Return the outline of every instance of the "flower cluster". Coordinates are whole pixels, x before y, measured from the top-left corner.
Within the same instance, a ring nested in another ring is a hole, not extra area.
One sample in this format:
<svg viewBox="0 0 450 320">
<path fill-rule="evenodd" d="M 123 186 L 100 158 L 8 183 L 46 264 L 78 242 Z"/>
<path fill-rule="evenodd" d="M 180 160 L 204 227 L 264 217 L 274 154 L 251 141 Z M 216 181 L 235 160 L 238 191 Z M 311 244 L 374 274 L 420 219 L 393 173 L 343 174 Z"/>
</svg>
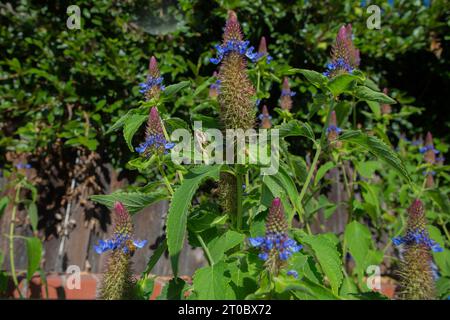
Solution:
<svg viewBox="0 0 450 320">
<path fill-rule="evenodd" d="M 147 240 L 140 241 L 132 239 L 132 227 L 128 213 L 120 202 L 116 202 L 115 205 L 116 217 L 116 221 L 114 233 L 111 239 L 103 240 L 99 240 L 98 244 L 94 246 L 95 251 L 99 254 L 109 251 L 113 251 L 120 250 L 125 254 L 133 254 L 135 250 L 139 248 L 143 248 L 147 242 Z"/>
<path fill-rule="evenodd" d="M 32 168 L 31 164 L 25 163 L 18 163 L 16 166 L 17 169 L 28 169 Z"/>
<path fill-rule="evenodd" d="M 148 76 L 145 82 L 139 84 L 140 88 L 140 93 L 145 93 L 152 89 L 153 87 L 158 86 L 160 90 L 164 90 L 165 88 L 163 84 L 162 86 L 163 78 L 162 76 L 155 78 L 151 77 L 153 76 Z"/>
<path fill-rule="evenodd" d="M 400 298 L 408 300 L 423 299 L 435 299 L 435 290 L 432 251 L 441 253 L 442 249 L 434 240 L 430 239 L 426 226 L 426 220 L 424 207 L 422 202 L 417 198 L 408 209 L 408 218 L 406 234 L 402 237 L 397 237 L 392 240 L 394 245 L 402 245 L 402 257 L 398 273 L 400 277 Z"/>
<path fill-rule="evenodd" d="M 296 95 L 296 93 L 292 91 L 291 91 L 288 78 L 286 76 L 283 80 L 281 95 L 280 100 L 280 105 L 281 109 L 290 111 L 292 107 L 293 103 L 292 101 L 292 97 Z"/>
<path fill-rule="evenodd" d="M 339 148 L 341 145 L 341 141 L 337 141 L 339 135 L 343 130 L 337 126 L 337 119 L 335 111 L 332 111 L 331 115 L 330 116 L 329 124 L 326 131 L 328 140 L 331 146 Z"/>
<path fill-rule="evenodd" d="M 394 245 L 399 246 L 403 244 L 410 245 L 414 244 L 421 245 L 425 246 L 429 248 L 434 252 L 442 252 L 443 250 L 438 243 L 431 239 L 426 231 L 422 230 L 408 230 L 405 236 L 401 237 L 396 237 L 392 240 Z"/>
<path fill-rule="evenodd" d="M 439 150 L 435 149 L 434 146 L 433 142 L 433 138 L 430 132 L 428 132 L 425 141 L 425 145 L 419 149 L 420 153 L 424 154 L 424 160 L 430 164 L 435 164 L 436 162 L 436 155 L 440 153 Z"/>
<path fill-rule="evenodd" d="M 139 145 L 136 149 L 138 153 L 148 157 L 152 154 L 167 154 L 169 150 L 173 148 L 175 144 L 166 140 L 164 133 L 160 116 L 156 107 L 152 107 L 150 113 L 149 118 L 147 124 L 147 128 L 145 141 Z"/>
<path fill-rule="evenodd" d="M 232 40 L 228 40 L 223 44 L 214 45 L 217 51 L 217 58 L 211 58 L 210 61 L 214 64 L 219 64 L 225 56 L 232 52 L 235 52 L 241 55 L 244 55 L 253 62 L 255 62 L 263 56 L 263 55 L 259 53 L 254 51 L 255 50 L 253 46 L 249 46 L 249 41 Z"/>
<path fill-rule="evenodd" d="M 148 240 L 143 240 L 141 241 L 132 239 L 129 235 L 123 234 L 114 234 L 111 239 L 104 240 L 100 240 L 98 245 L 94 246 L 95 251 L 99 254 L 101 254 L 110 250 L 122 250 L 125 254 L 134 252 L 136 249 L 140 249 L 144 247 Z"/>
<path fill-rule="evenodd" d="M 133 225 L 129 214 L 121 202 L 116 202 L 114 206 L 115 214 L 113 217 L 114 224 L 113 231 L 113 235 L 111 239 L 104 240 L 100 240 L 98 245 L 93 246 L 98 255 L 108 251 L 112 251 L 108 258 L 107 268 L 102 279 L 99 291 L 99 298 L 102 299 L 112 300 L 129 299 L 133 297 L 134 281 L 131 258 L 136 250 L 143 247 L 147 242 L 146 240 L 140 241 L 133 239 Z"/>
<path fill-rule="evenodd" d="M 140 93 L 145 95 L 146 100 L 150 100 L 153 98 L 158 98 L 161 91 L 165 89 L 164 85 L 162 83 L 164 78 L 160 74 L 156 58 L 152 56 L 149 63 L 148 74 L 145 82 L 139 84 L 140 89 Z"/>
<path fill-rule="evenodd" d="M 267 64 L 271 64 L 270 63 L 273 59 L 268 53 L 266 41 L 265 36 L 261 37 L 258 49 L 258 53 L 262 56 L 266 56 L 266 60 Z"/>
<path fill-rule="evenodd" d="M 261 128 L 266 129 L 270 129 L 272 126 L 271 120 L 272 118 L 269 113 L 266 105 L 263 105 L 262 113 L 258 116 L 260 123 Z"/>
<path fill-rule="evenodd" d="M 260 250 L 259 258 L 264 261 L 267 268 L 272 274 L 277 275 L 280 269 L 291 256 L 302 248 L 302 246 L 288 236 L 287 231 L 288 227 L 284 212 L 280 198 L 275 198 L 270 209 L 266 223 L 266 233 L 264 237 L 249 238 L 250 245 Z"/>
<path fill-rule="evenodd" d="M 332 49 L 332 59 L 331 63 L 327 64 L 327 70 L 323 74 L 328 77 L 333 77 L 340 74 L 345 73 L 351 73 L 359 67 L 360 57 L 359 50 L 355 48 L 353 43 L 352 36 L 352 28 L 350 24 L 349 25 L 341 27 L 336 38 L 335 44 Z"/>
</svg>

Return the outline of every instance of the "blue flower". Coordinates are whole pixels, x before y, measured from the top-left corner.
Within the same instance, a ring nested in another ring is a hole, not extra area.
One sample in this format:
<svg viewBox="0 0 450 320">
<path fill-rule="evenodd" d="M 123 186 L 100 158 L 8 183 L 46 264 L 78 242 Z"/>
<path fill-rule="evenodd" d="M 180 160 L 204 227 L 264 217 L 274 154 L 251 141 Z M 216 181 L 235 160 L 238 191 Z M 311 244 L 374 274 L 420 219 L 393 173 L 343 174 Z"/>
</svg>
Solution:
<svg viewBox="0 0 450 320">
<path fill-rule="evenodd" d="M 403 244 L 410 245 L 419 244 L 424 245 L 431 249 L 434 252 L 442 252 L 443 248 L 439 244 L 429 237 L 427 231 L 414 230 L 416 231 L 408 231 L 404 237 L 396 237 L 392 239 L 393 245 L 398 246 Z"/>
<path fill-rule="evenodd" d="M 225 44 L 222 45 L 218 44 L 214 46 L 217 51 L 217 58 L 210 58 L 210 62 L 214 64 L 219 64 L 226 55 L 232 52 L 236 52 L 242 55 L 244 55 L 248 58 L 253 62 L 255 62 L 261 58 L 264 54 L 259 53 L 255 51 L 254 47 L 250 46 L 249 48 L 249 41 L 228 40 Z"/>
<path fill-rule="evenodd" d="M 259 114 L 258 117 L 260 120 L 266 119 L 270 119 L 271 121 L 272 117 L 272 116 L 264 114 Z"/>
<path fill-rule="evenodd" d="M 278 253 L 279 260 L 287 260 L 294 253 L 298 252 L 303 247 L 294 240 L 288 237 L 286 233 L 281 233 L 267 232 L 264 237 L 257 237 L 248 239 L 251 245 L 260 249 L 261 253 L 259 255 L 260 259 L 267 260 L 272 252 Z"/>
<path fill-rule="evenodd" d="M 342 129 L 334 125 L 330 125 L 327 129 L 327 134 L 331 133 L 329 132 L 334 132 L 338 133 L 338 134 L 342 132 Z"/>
<path fill-rule="evenodd" d="M 344 71 L 351 74 L 352 73 L 354 69 L 347 63 L 345 61 L 343 58 L 339 58 L 335 61 L 330 62 L 332 63 L 328 63 L 326 67 L 327 69 L 329 69 L 322 74 L 328 77 L 332 75 L 333 73 L 333 71 L 340 70 Z"/>
<path fill-rule="evenodd" d="M 30 169 L 32 166 L 30 164 L 26 163 L 22 164 L 24 163 L 18 163 L 16 166 L 17 169 Z"/>
<path fill-rule="evenodd" d="M 148 240 L 142 240 L 142 241 L 130 239 L 132 238 L 128 235 L 124 234 L 114 234 L 111 239 L 103 240 L 99 240 L 98 245 L 94 245 L 94 249 L 96 253 L 101 254 L 108 251 L 121 250 L 125 254 L 134 252 L 135 249 L 140 249 L 144 247 Z"/>
<path fill-rule="evenodd" d="M 151 151 L 156 151 L 163 150 L 163 153 L 166 154 L 168 153 L 168 150 L 172 149 L 175 145 L 175 143 L 170 142 L 166 140 L 164 136 L 160 134 L 156 134 L 158 135 L 149 135 L 144 142 L 139 145 L 140 146 L 134 149 L 140 154 L 142 154 L 150 150 Z"/>
<path fill-rule="evenodd" d="M 283 89 L 281 93 L 281 96 L 291 96 L 291 97 L 296 95 L 296 92 L 288 90 Z"/>
<path fill-rule="evenodd" d="M 250 243 L 253 247 L 258 247 L 262 245 L 265 239 L 262 237 L 257 237 L 255 238 L 250 238 L 248 239 Z"/>
<path fill-rule="evenodd" d="M 140 89 L 141 88 L 139 92 L 141 93 L 145 93 L 151 89 L 152 87 L 159 86 L 160 89 L 163 90 L 166 88 L 162 85 L 163 77 L 159 77 L 155 78 L 151 76 L 148 76 L 145 82 L 139 84 Z"/>
<path fill-rule="evenodd" d="M 426 152 L 431 150 L 435 153 L 433 154 L 439 154 L 440 152 L 439 150 L 435 149 L 433 145 L 426 145 L 428 146 L 421 147 L 419 150 L 420 153 L 426 153 Z"/>
<path fill-rule="evenodd" d="M 298 277 L 298 272 L 294 270 L 289 270 L 287 273 L 287 275 L 292 276 L 297 279 Z"/>
</svg>

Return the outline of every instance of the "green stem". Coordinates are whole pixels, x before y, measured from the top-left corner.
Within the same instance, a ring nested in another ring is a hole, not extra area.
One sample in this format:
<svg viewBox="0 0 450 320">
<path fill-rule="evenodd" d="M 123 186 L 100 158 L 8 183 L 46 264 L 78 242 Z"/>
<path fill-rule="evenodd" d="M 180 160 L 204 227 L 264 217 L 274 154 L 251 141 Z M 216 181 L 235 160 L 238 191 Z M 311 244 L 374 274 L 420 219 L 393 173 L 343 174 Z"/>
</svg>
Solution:
<svg viewBox="0 0 450 320">
<path fill-rule="evenodd" d="M 236 198 L 237 214 L 236 227 L 238 231 L 240 231 L 242 227 L 243 212 L 242 199 L 243 197 L 242 192 L 243 194 L 242 187 L 243 181 L 242 177 L 242 173 L 238 172 L 236 172 L 236 185 L 237 183 Z"/>
<path fill-rule="evenodd" d="M 14 237 L 15 223 L 17 208 L 18 203 L 20 199 L 20 193 L 21 187 L 20 182 L 17 187 L 12 212 L 10 224 L 9 241 L 10 264 L 13 281 L 13 282 L 18 291 L 21 298 L 23 298 L 19 285 L 16 273 L 14 258 Z"/>
<path fill-rule="evenodd" d="M 214 265 L 214 261 L 202 237 L 201 237 L 199 233 L 196 233 L 196 236 L 202 247 L 206 256 L 210 266 Z"/>
<path fill-rule="evenodd" d="M 171 196 L 172 195 L 174 194 L 174 191 L 162 167 L 159 159 L 157 160 L 158 164 L 158 167 L 159 171 L 163 178 L 163 180 Z"/>
<path fill-rule="evenodd" d="M 317 164 L 321 151 L 321 147 L 318 143 L 316 146 L 317 147 L 315 155 L 312 163 L 310 168 L 305 182 L 300 193 L 298 201 L 300 204 L 305 195 L 309 185 L 312 178 L 313 173 Z"/>
</svg>

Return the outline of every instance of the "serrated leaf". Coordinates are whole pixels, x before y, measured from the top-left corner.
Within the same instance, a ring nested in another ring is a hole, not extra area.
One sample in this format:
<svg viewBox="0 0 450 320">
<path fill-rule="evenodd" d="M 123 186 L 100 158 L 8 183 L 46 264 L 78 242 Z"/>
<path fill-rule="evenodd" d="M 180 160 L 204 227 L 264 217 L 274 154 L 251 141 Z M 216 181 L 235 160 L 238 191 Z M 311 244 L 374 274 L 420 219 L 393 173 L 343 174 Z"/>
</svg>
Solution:
<svg viewBox="0 0 450 320">
<path fill-rule="evenodd" d="M 130 214 L 134 214 L 138 212 L 144 208 L 152 204 L 168 198 L 167 192 L 160 190 L 153 192 L 149 193 L 129 192 L 117 192 L 107 195 L 92 195 L 90 198 L 91 200 L 102 204 L 106 206 L 111 209 L 116 201 L 121 202 L 126 208 Z"/>
<path fill-rule="evenodd" d="M 185 177 L 181 185 L 176 190 L 173 196 L 169 209 L 167 221 L 167 237 L 169 254 L 171 259 L 173 272 L 177 276 L 178 268 L 178 258 L 182 248 L 186 232 L 187 218 L 188 211 L 193 197 L 201 182 L 209 178 L 216 180 L 218 180 L 221 166 L 219 165 L 215 165 L 213 166 L 203 166 L 192 169 Z"/>
<path fill-rule="evenodd" d="M 159 245 L 157 249 L 153 252 L 153 254 L 150 258 L 148 262 L 145 270 L 142 275 L 149 275 L 153 268 L 159 260 L 160 258 L 167 249 L 167 241 L 165 238 Z M 144 276 L 143 277 L 140 278 L 144 278 Z"/>
<path fill-rule="evenodd" d="M 357 86 L 354 92 L 354 96 L 361 100 L 369 101 L 373 101 L 386 104 L 396 104 L 397 102 L 393 99 L 383 93 L 375 91 L 365 86 Z"/>
<path fill-rule="evenodd" d="M 301 73 L 310 83 L 319 88 L 321 88 L 328 80 L 328 78 L 322 74 L 312 70 L 302 69 L 292 69 L 290 70 L 295 70 L 295 72 Z"/>
<path fill-rule="evenodd" d="M 226 264 L 222 261 L 212 266 L 204 267 L 196 271 L 193 277 L 194 290 L 197 294 L 198 300 L 223 300 L 228 298 L 226 292 L 229 285 L 230 279 L 224 276 L 225 268 Z"/>
<path fill-rule="evenodd" d="M 398 174 L 404 178 L 409 182 L 411 181 L 410 176 L 403 163 L 395 152 L 388 146 L 384 142 L 373 136 L 369 136 L 365 134 L 360 131 L 349 130 L 344 132 L 339 138 L 339 140 L 344 141 L 355 144 L 365 149 L 392 167 Z"/>
<path fill-rule="evenodd" d="M 132 144 L 132 139 L 135 134 L 142 124 L 146 121 L 148 117 L 144 115 L 131 115 L 125 122 L 124 124 L 123 135 L 128 146 L 130 150 L 130 151 L 135 152 L 134 148 Z"/>
<path fill-rule="evenodd" d="M 339 288 L 343 279 L 342 266 L 342 261 L 339 253 L 337 250 L 336 245 L 325 236 L 322 234 L 320 235 L 310 235 L 302 237 L 302 242 L 307 245 L 311 247 L 318 262 L 323 271 L 327 277 L 333 292 L 336 296 L 339 292 Z"/>
<path fill-rule="evenodd" d="M 34 274 L 38 269 L 40 264 L 42 253 L 42 246 L 41 242 L 38 238 L 34 237 L 26 237 L 25 240 L 26 244 L 27 256 L 28 260 L 27 267 L 27 278 L 28 282 L 30 281 Z"/>
<path fill-rule="evenodd" d="M 315 137 L 314 132 L 310 125 L 307 123 L 302 122 L 297 120 L 291 120 L 290 122 L 284 123 L 278 128 L 279 130 L 279 136 L 282 138 L 290 136 L 303 136 L 313 141 L 315 141 Z"/>
</svg>

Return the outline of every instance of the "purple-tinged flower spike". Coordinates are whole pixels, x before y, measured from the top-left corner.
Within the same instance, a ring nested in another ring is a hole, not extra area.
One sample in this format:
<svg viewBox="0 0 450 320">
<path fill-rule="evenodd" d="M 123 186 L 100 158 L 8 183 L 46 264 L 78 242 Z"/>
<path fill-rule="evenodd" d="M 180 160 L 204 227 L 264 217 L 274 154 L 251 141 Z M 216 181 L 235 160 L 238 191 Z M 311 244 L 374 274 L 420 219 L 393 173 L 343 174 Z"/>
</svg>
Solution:
<svg viewBox="0 0 450 320">
<path fill-rule="evenodd" d="M 342 142 L 338 140 L 339 135 L 342 131 L 342 129 L 337 126 L 337 119 L 335 111 L 333 110 L 330 116 L 329 122 L 327 130 L 327 136 L 329 144 L 333 147 L 340 148 L 342 144 Z"/>
<path fill-rule="evenodd" d="M 271 120 L 272 118 L 269 113 L 266 105 L 263 105 L 262 112 L 259 116 L 260 123 L 260 127 L 264 129 L 270 129 L 272 126 Z"/>
<path fill-rule="evenodd" d="M 436 162 L 436 154 L 439 154 L 439 151 L 436 149 L 434 147 L 432 134 L 428 131 L 425 141 L 425 146 L 421 148 L 420 148 L 419 152 L 424 154 L 424 158 L 427 163 L 431 164 L 435 164 Z"/>
<path fill-rule="evenodd" d="M 149 68 L 147 78 L 145 82 L 139 84 L 140 88 L 140 93 L 144 94 L 147 101 L 153 98 L 158 98 L 160 94 L 165 88 L 163 84 L 163 78 L 160 74 L 156 58 L 152 56 L 149 63 Z"/>
<path fill-rule="evenodd" d="M 107 300 L 132 299 L 133 295 L 133 289 L 135 281 L 133 277 L 131 257 L 138 248 L 143 248 L 147 242 L 146 240 L 141 241 L 133 239 L 133 226 L 130 215 L 124 207 L 122 203 L 116 201 L 115 208 L 113 234 L 112 238 L 107 240 L 100 240 L 98 245 L 94 247 L 96 252 L 100 254 L 109 251 L 111 251 L 108 261 L 107 268 L 103 276 L 99 292 L 99 298 Z"/>
<path fill-rule="evenodd" d="M 267 64 L 271 64 L 270 63 L 273 59 L 268 53 L 266 41 L 266 39 L 263 35 L 260 40 L 259 46 L 258 49 L 258 53 L 262 58 L 262 56 L 266 56 L 266 60 Z"/>
<path fill-rule="evenodd" d="M 434 240 L 430 239 L 426 226 L 426 220 L 423 203 L 417 198 L 408 209 L 408 215 L 407 230 L 405 236 L 394 238 L 393 242 L 395 246 L 403 245 L 403 256 L 400 265 L 399 275 L 400 277 L 400 290 L 399 295 L 401 299 L 410 300 L 426 300 L 435 298 L 435 282 L 434 284 L 432 265 L 433 261 L 431 252 L 441 252 L 442 248 Z"/>
<path fill-rule="evenodd" d="M 426 174 L 426 187 L 429 188 L 433 188 L 434 186 L 434 179 L 433 175 L 434 176 L 433 172 L 430 172 Z"/>
<path fill-rule="evenodd" d="M 217 80 L 212 84 L 210 85 L 209 92 L 209 97 L 213 99 L 215 99 L 218 97 L 220 90 L 220 80 L 218 79 L 218 75 L 216 71 L 214 71 L 213 76 Z"/>
<path fill-rule="evenodd" d="M 349 25 L 341 27 L 339 31 L 332 49 L 332 61 L 327 66 L 327 71 L 324 72 L 324 76 L 333 77 L 340 74 L 347 73 L 351 73 L 359 67 L 360 61 L 360 55 L 359 50 L 355 48 L 352 39 L 352 28 L 350 23 Z"/>
<path fill-rule="evenodd" d="M 392 109 L 391 105 L 387 104 L 382 104 L 381 106 L 381 110 L 382 114 L 390 114 L 392 113 Z M 384 88 L 383 91 L 384 94 L 388 95 L 388 91 L 389 92 L 387 88 Z"/>
<path fill-rule="evenodd" d="M 169 150 L 173 148 L 175 144 L 171 142 L 166 140 L 164 133 L 160 116 L 156 107 L 151 107 L 149 118 L 147 123 L 146 136 L 145 141 L 139 145 L 136 149 L 138 153 L 146 157 L 148 157 L 153 154 L 161 155 L 163 154 L 167 154 Z"/>
<path fill-rule="evenodd" d="M 237 43 L 240 47 L 244 43 L 240 25 L 234 12 L 230 10 L 224 31 L 222 49 L 218 51 L 222 55 L 219 74 L 220 88 L 218 99 L 221 109 L 221 118 L 225 129 L 241 129 L 245 130 L 253 128 L 255 123 L 255 114 L 253 97 L 255 93 L 254 87 L 248 77 L 246 67 L 246 56 L 249 52 L 245 49 L 234 49 Z"/>
<path fill-rule="evenodd" d="M 295 96 L 296 94 L 295 92 L 291 91 L 288 78 L 284 77 L 282 86 L 282 90 L 280 98 L 280 102 L 279 102 L 281 109 L 290 111 L 292 107 L 293 103 L 292 100 L 292 96 Z"/>
<path fill-rule="evenodd" d="M 280 269 L 286 265 L 286 261 L 295 253 L 301 250 L 302 246 L 298 244 L 295 240 L 289 238 L 287 233 L 288 227 L 282 204 L 280 198 L 275 198 L 272 203 L 266 222 L 266 233 L 264 237 L 249 238 L 248 240 L 251 246 L 258 248 L 260 250 L 259 257 L 260 259 L 265 261 L 265 266 L 270 273 L 274 275 L 278 275 Z"/>
<path fill-rule="evenodd" d="M 222 45 L 217 46 L 218 54 L 218 58 L 211 62 L 220 64 L 218 79 L 220 82 L 220 89 L 218 97 L 218 101 L 220 106 L 220 117 L 224 129 L 242 129 L 245 131 L 254 127 L 256 122 L 256 114 L 254 104 L 254 100 L 255 90 L 247 74 L 247 58 L 253 59 L 257 53 L 253 53 L 253 47 L 248 48 L 248 42 L 243 40 L 241 29 L 235 12 L 229 10 L 228 17 L 224 30 Z M 237 213 L 236 201 L 237 185 L 235 176 L 229 173 L 224 172 L 220 174 L 219 189 L 219 196 L 220 204 L 224 212 L 230 215 Z"/>
</svg>

